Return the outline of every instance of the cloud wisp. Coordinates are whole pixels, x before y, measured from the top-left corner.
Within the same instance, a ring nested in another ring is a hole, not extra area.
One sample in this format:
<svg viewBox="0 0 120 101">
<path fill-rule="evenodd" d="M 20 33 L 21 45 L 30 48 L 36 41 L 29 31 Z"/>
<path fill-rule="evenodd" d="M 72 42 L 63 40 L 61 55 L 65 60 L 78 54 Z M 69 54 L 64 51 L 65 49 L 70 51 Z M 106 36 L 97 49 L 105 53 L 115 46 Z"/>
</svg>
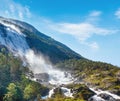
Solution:
<svg viewBox="0 0 120 101">
<path fill-rule="evenodd" d="M 100 24 L 96 24 L 100 17 L 103 12 L 94 10 L 89 13 L 84 20 L 84 21 L 78 23 L 62 22 L 55 22 L 51 20 L 49 20 L 40 16 L 38 16 L 30 11 L 29 7 L 27 6 L 23 6 L 17 3 L 12 0 L 3 0 L 1 4 L 0 2 L 0 14 L 5 16 L 6 17 L 11 17 L 13 18 L 22 20 L 26 21 L 27 18 L 27 21 L 30 21 L 30 23 L 33 23 L 30 19 L 36 19 L 37 17 L 37 21 L 38 22 L 34 23 L 36 25 L 36 23 L 40 22 L 42 22 L 38 24 L 38 26 L 44 30 L 45 29 L 49 31 L 49 33 L 55 33 L 57 32 L 61 34 L 67 34 L 72 36 L 78 40 L 79 40 L 80 44 L 86 45 L 92 49 L 97 50 L 99 49 L 99 46 L 97 42 L 96 41 L 88 42 L 88 39 L 92 38 L 93 35 L 104 36 L 112 34 L 117 33 L 119 30 L 104 28 L 97 26 Z M 120 19 L 120 7 L 115 13 L 116 17 Z M 3 6 L 6 5 L 5 7 Z"/>
<path fill-rule="evenodd" d="M 95 26 L 95 25 L 88 23 L 85 22 L 84 24 L 84 22 L 82 23 L 77 24 L 71 23 L 62 23 L 50 24 L 51 29 L 52 29 L 61 33 L 73 35 L 74 36 L 78 39 L 79 39 L 79 41 L 83 42 L 84 41 L 91 37 L 93 34 L 100 35 L 107 35 L 112 34 L 117 32 L 117 30 L 111 30 Z"/>
<path fill-rule="evenodd" d="M 2 2 L 1 0 L 0 6 L 0 10 L 1 8 L 0 13 L 1 15 L 7 17 L 11 17 L 17 19 L 24 20 L 26 18 L 30 18 L 32 16 L 28 6 L 23 6 L 17 3 L 12 0 L 3 0 Z M 5 5 L 7 6 L 4 6 Z"/>
<path fill-rule="evenodd" d="M 78 40 L 79 40 L 80 44 L 86 45 L 87 46 L 94 50 L 98 50 L 99 48 L 99 44 L 95 41 L 90 42 L 87 40 L 93 37 L 93 35 L 101 36 L 105 36 L 117 33 L 118 32 L 120 31 L 116 29 L 112 29 L 101 27 L 100 28 L 99 24 L 96 24 L 98 20 L 98 19 L 102 13 L 101 11 L 93 11 L 91 12 L 87 15 L 85 20 L 82 22 L 77 23 L 63 22 L 55 22 L 48 20 L 47 20 L 43 22 L 47 24 L 45 24 L 47 28 L 48 29 L 52 31 L 50 32 L 55 32 L 53 31 L 63 34 L 67 34 L 72 36 Z"/>
<path fill-rule="evenodd" d="M 93 11 L 88 15 L 92 17 L 97 17 L 101 15 L 103 13 L 100 11 Z"/>
<path fill-rule="evenodd" d="M 115 12 L 115 16 L 119 19 L 120 19 L 120 8 Z"/>
<path fill-rule="evenodd" d="M 79 40 L 80 43 L 88 46 L 92 48 L 93 49 L 99 49 L 99 44 L 98 46 L 97 42 L 88 42 L 86 41 L 94 35 L 104 36 L 117 33 L 119 31 L 117 30 L 108 29 L 100 27 L 99 27 L 93 24 L 85 22 L 82 22 L 77 24 L 75 23 L 49 23 L 49 27 L 53 30 L 58 32 L 61 33 L 72 35 L 74 37 L 78 40 Z"/>
</svg>

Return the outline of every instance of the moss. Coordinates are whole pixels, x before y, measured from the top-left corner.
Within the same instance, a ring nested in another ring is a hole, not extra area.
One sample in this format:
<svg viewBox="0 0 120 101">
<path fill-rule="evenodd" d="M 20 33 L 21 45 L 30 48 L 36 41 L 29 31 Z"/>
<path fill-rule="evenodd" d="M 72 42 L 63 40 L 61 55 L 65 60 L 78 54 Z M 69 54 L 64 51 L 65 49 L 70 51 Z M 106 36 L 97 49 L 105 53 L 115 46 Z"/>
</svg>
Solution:
<svg viewBox="0 0 120 101">
<path fill-rule="evenodd" d="M 89 98 L 95 94 L 94 92 L 89 89 L 86 85 L 82 84 L 70 84 L 66 86 L 71 89 L 72 89 L 73 94 L 74 98 L 78 98 L 84 100 L 88 100 L 88 98 Z"/>
<path fill-rule="evenodd" d="M 114 66 L 110 64 L 100 62 L 96 62 L 84 59 L 79 60 L 77 59 L 70 59 L 72 60 L 67 60 L 59 64 L 57 64 L 58 68 L 65 68 L 67 71 L 67 69 L 72 71 L 73 76 L 76 78 L 78 78 L 79 81 L 82 81 L 86 83 L 90 86 L 94 86 L 94 87 L 106 90 L 115 91 L 119 92 L 120 76 L 120 68 L 116 66 Z"/>
<path fill-rule="evenodd" d="M 62 91 L 61 88 L 57 87 L 59 88 L 54 89 L 54 93 L 55 92 L 52 96 L 52 98 L 64 98 L 66 96 L 64 96 Z"/>
<path fill-rule="evenodd" d="M 50 98 L 46 100 L 38 100 L 41 101 L 86 101 L 82 99 L 80 99 L 68 98 L 61 98 L 57 97 L 59 98 Z"/>
</svg>

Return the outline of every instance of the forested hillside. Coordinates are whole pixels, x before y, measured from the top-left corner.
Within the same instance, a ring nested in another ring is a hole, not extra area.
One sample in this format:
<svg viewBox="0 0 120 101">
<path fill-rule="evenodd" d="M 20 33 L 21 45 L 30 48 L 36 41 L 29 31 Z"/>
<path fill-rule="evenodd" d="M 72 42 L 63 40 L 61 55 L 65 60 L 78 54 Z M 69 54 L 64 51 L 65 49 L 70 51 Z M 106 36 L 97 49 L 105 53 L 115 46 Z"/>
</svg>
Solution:
<svg viewBox="0 0 120 101">
<path fill-rule="evenodd" d="M 63 44 L 40 32 L 32 26 L 24 22 L 16 20 L 0 17 L 0 101 L 35 101 L 33 100 L 40 101 L 111 101 L 110 98 L 113 101 L 119 101 L 120 97 L 120 68 L 107 63 L 93 61 L 86 59 Z"/>
<path fill-rule="evenodd" d="M 31 100 L 37 98 L 37 96 L 46 95 L 46 91 L 47 93 L 49 89 L 36 82 L 32 81 L 28 78 L 27 79 L 26 74 L 29 74 L 29 77 L 32 77 L 33 75 L 31 71 L 26 67 L 25 68 L 22 64 L 22 61 L 18 58 L 15 57 L 4 48 L 1 48 L 0 57 L 0 101 L 26 101 Z"/>
<path fill-rule="evenodd" d="M 104 90 L 108 90 L 117 94 L 120 95 L 120 68 L 116 66 L 113 66 L 113 65 L 101 62 L 97 62 L 85 59 L 70 59 L 72 60 L 67 60 L 58 64 L 57 63 L 57 67 L 63 70 L 65 69 L 66 70 L 71 71 L 71 73 L 72 73 L 74 77 L 78 79 L 78 82 L 82 81 L 83 82 L 88 83 L 86 84 L 90 86 L 94 86 L 96 87 Z"/>
</svg>

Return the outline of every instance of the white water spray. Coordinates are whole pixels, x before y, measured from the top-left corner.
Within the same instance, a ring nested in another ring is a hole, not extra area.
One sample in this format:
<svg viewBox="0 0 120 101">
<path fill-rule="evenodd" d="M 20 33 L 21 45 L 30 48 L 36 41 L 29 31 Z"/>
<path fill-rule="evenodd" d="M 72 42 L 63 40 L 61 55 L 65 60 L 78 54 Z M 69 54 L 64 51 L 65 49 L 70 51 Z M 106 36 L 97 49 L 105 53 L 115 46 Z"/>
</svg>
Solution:
<svg viewBox="0 0 120 101">
<path fill-rule="evenodd" d="M 27 60 L 27 62 L 28 62 L 30 66 L 30 70 L 32 70 L 34 74 L 41 73 L 47 73 L 49 76 L 49 83 L 53 85 L 58 85 L 71 83 L 72 82 L 72 78 L 70 74 L 59 70 L 54 68 L 50 63 L 50 62 L 45 61 L 45 60 L 42 55 L 35 55 L 34 51 L 30 50 L 26 53 L 26 55 L 25 56 Z"/>
<path fill-rule="evenodd" d="M 92 97 L 92 98 L 96 100 L 94 101 L 106 101 L 99 96 L 101 94 L 107 94 L 114 98 L 115 99 L 119 99 L 120 101 L 120 96 L 117 95 L 109 92 L 108 91 L 104 91 L 100 90 L 101 89 L 96 90 L 93 88 L 88 88 L 97 94 Z"/>
</svg>

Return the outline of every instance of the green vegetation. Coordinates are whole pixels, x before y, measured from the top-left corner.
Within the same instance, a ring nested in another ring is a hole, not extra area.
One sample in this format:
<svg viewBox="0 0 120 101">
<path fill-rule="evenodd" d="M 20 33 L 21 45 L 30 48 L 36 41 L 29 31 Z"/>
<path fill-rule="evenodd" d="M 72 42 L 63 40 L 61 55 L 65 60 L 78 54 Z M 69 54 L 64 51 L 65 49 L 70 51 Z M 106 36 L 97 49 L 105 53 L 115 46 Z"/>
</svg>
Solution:
<svg viewBox="0 0 120 101">
<path fill-rule="evenodd" d="M 15 100 L 20 101 L 22 100 L 22 93 L 20 89 L 19 90 L 19 86 L 18 88 L 14 83 L 10 83 L 7 88 L 7 90 L 8 90 L 3 99 L 5 100 L 3 101 L 17 101 Z"/>
<path fill-rule="evenodd" d="M 45 101 L 41 99 L 41 96 L 43 96 L 47 94 L 49 89 L 36 82 L 29 80 L 31 79 L 26 78 L 26 74 L 32 75 L 28 68 L 23 66 L 22 65 L 22 61 L 18 58 L 15 57 L 4 49 L 2 48 L 0 52 L 0 101 L 33 101 L 31 100 L 37 99 L 39 101 Z M 87 87 L 86 87 L 82 85 L 73 85 L 75 86 L 74 90 L 81 89 L 80 91 L 74 94 L 75 98 L 68 98 L 63 95 L 60 89 L 56 89 L 55 91 L 56 93 L 52 96 L 53 97 L 45 100 L 46 101 L 85 101 L 86 95 L 89 95 L 90 91 L 88 91 Z M 71 84 L 71 89 L 73 89 L 72 86 Z M 69 86 L 70 88 L 70 85 Z"/>
<path fill-rule="evenodd" d="M 51 38 L 43 34 L 27 23 L 11 19 L 12 22 L 6 19 L 3 19 L 3 21 L 10 24 L 14 24 L 15 26 L 16 27 L 20 29 L 20 31 L 26 35 L 26 40 L 31 49 L 32 49 L 37 53 L 41 53 L 51 61 L 55 66 L 56 63 L 56 67 L 71 72 L 74 77 L 78 79 L 77 81 L 87 83 L 88 86 L 91 86 L 106 90 L 108 90 L 119 95 L 120 95 L 120 68 L 117 67 L 110 64 L 100 62 L 96 62 L 88 60 L 73 51 L 66 46 L 59 42 L 58 42 Z M 33 73 L 26 67 L 22 66 L 22 61 L 18 58 L 14 56 L 10 53 L 9 52 L 6 47 L 0 45 L 0 101 L 32 101 L 36 99 L 38 100 L 36 101 L 85 101 L 90 97 L 94 95 L 94 93 L 88 89 L 88 87 L 84 85 L 80 84 L 73 84 L 67 85 L 67 87 L 72 89 L 74 98 L 69 98 L 65 97 L 60 89 L 56 89 L 55 92 L 56 92 L 52 97 L 45 100 L 41 100 L 41 96 L 45 96 L 48 92 L 49 89 L 38 83 L 33 81 L 26 77 L 26 73 L 28 77 L 33 77 Z M 7 37 L 6 34 L 5 26 L 1 24 L 1 31 L 5 34 L 1 37 Z"/>
<path fill-rule="evenodd" d="M 44 100 L 38 100 L 41 101 L 86 101 L 95 94 L 95 93 L 88 88 L 88 87 L 83 84 L 72 84 L 74 83 L 66 85 L 64 86 L 68 88 L 72 90 L 70 91 L 73 92 L 73 98 L 65 97 L 60 87 L 59 87 L 55 89 L 54 90 L 55 94 L 53 94 L 51 98 Z"/>
<path fill-rule="evenodd" d="M 30 32 L 29 30 L 25 30 L 24 28 L 23 33 L 26 34 L 26 40 L 29 45 L 31 49 L 35 50 L 35 52 L 36 52 L 40 53 L 39 52 L 48 57 L 52 63 L 57 63 L 61 61 L 65 61 L 64 60 L 76 58 L 77 59 L 83 58 L 82 56 L 76 53 L 66 46 L 59 42 L 58 42 L 51 38 L 41 33 L 36 30 L 36 32 Z"/>
<path fill-rule="evenodd" d="M 59 98 L 52 98 L 45 100 L 37 100 L 40 101 L 86 101 L 81 99 L 68 98 L 61 98 L 57 97 Z"/>
<path fill-rule="evenodd" d="M 116 66 L 114 66 L 110 64 L 100 62 L 96 62 L 84 59 L 79 59 L 81 60 L 75 59 L 70 59 L 72 60 L 67 60 L 64 62 L 62 62 L 56 65 L 59 68 L 63 70 L 67 70 L 72 71 L 73 76 L 76 78 L 78 78 L 78 81 L 86 82 L 89 86 L 93 86 L 104 90 L 108 90 L 119 95 L 120 95 L 120 68 Z"/>
<path fill-rule="evenodd" d="M 31 79 L 26 78 L 26 74 L 30 74 L 28 75 L 32 77 L 32 73 L 28 68 L 23 66 L 22 63 L 22 61 L 18 58 L 15 57 L 11 54 L 4 48 L 1 48 L 0 53 L 0 101 L 31 101 L 35 99 L 36 99 L 39 101 L 85 101 L 89 98 L 94 95 L 94 93 L 88 89 L 88 87 L 82 84 L 71 84 L 66 86 L 71 89 L 72 89 L 74 98 L 68 98 L 63 95 L 60 89 L 56 89 L 55 93 L 51 98 L 44 100 L 41 99 L 41 96 L 43 96 L 47 94 L 49 90 L 49 89 L 38 83 L 30 80 Z M 56 65 L 57 67 L 58 68 L 67 70 L 72 71 L 72 75 L 80 81 L 86 82 L 88 85 L 97 87 L 103 89 L 108 90 L 119 95 L 120 93 L 120 68 L 117 67 L 109 64 L 98 62 L 94 62 L 89 60 L 81 59 L 80 60 L 76 59 L 70 59 L 72 60 L 67 60 Z"/>
<path fill-rule="evenodd" d="M 2 48 L 0 52 L 0 101 L 26 101 L 31 100 L 37 98 L 37 96 L 41 96 L 46 95 L 49 89 L 36 82 L 29 80 L 31 79 L 26 78 L 26 75 L 24 75 L 28 73 L 30 74 L 31 72 L 28 68 L 23 66 L 22 63 L 22 61 L 18 58 L 15 57 L 11 54 L 6 52 L 6 50 Z"/>
<path fill-rule="evenodd" d="M 78 98 L 83 100 L 87 100 L 95 94 L 95 93 L 88 88 L 85 84 L 70 84 L 66 86 L 68 87 L 66 88 L 72 89 L 73 94 L 74 98 Z"/>
<path fill-rule="evenodd" d="M 65 45 L 61 43 L 46 35 L 40 32 L 31 25 L 27 23 L 21 21 L 10 19 L 12 21 L 10 21 L 7 19 L 3 18 L 2 20 L 5 24 L 6 23 L 13 25 L 17 28 L 20 29 L 21 32 L 25 34 L 23 35 L 26 35 L 26 40 L 31 49 L 32 49 L 36 52 L 41 53 L 45 56 L 47 56 L 47 58 L 49 58 L 52 63 L 57 63 L 61 61 L 63 61 L 68 59 L 72 59 L 74 58 L 79 59 L 83 58 L 83 57 L 75 52 Z M 3 31 L 4 35 L 6 35 L 5 32 L 6 34 L 6 30 L 4 30 L 4 26 L 2 24 L 0 25 L 2 28 L 0 30 Z"/>
</svg>

